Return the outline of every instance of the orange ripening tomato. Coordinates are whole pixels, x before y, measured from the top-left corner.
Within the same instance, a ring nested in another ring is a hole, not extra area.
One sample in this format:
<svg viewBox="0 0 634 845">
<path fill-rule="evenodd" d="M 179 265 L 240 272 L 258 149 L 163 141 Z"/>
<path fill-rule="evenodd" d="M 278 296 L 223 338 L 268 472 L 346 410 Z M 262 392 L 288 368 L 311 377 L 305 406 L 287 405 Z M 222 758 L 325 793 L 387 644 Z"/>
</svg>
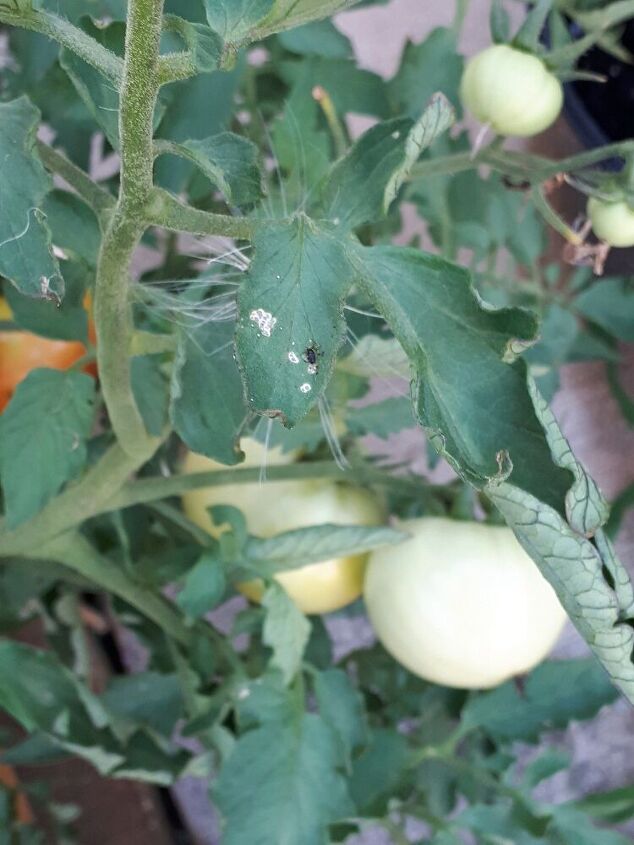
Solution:
<svg viewBox="0 0 634 845">
<path fill-rule="evenodd" d="M 86 353 L 86 347 L 80 341 L 53 340 L 41 337 L 30 332 L 19 330 L 17 331 L 0 331 L 0 412 L 2 412 L 10 400 L 17 386 L 28 374 L 31 370 L 38 368 L 65 369 L 69 368 Z M 9 321 L 13 318 L 11 310 L 5 299 L 0 296 L 0 321 Z M 86 372 L 96 375 L 96 371 L 92 365 L 88 365 Z M 91 335 L 95 335 L 91 320 Z"/>
<path fill-rule="evenodd" d="M 0 784 L 14 793 L 13 800 L 13 808 L 15 819 L 23 824 L 32 824 L 34 821 L 34 815 L 27 797 L 23 792 L 19 791 L 19 785 L 17 777 L 12 767 L 4 764 L 0 764 Z"/>
</svg>

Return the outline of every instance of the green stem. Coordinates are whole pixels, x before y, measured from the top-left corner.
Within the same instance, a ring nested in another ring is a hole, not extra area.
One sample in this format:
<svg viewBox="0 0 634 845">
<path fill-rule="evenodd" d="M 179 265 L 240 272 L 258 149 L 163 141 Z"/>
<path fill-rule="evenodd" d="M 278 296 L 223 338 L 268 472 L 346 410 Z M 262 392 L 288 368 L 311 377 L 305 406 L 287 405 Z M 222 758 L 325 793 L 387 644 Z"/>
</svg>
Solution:
<svg viewBox="0 0 634 845">
<path fill-rule="evenodd" d="M 243 217 L 235 217 L 203 211 L 181 203 L 173 196 L 160 188 L 155 188 L 146 211 L 146 219 L 147 223 L 174 231 L 200 235 L 219 235 L 247 240 L 251 240 L 256 229 L 267 221 L 253 220 Z"/>
<path fill-rule="evenodd" d="M 114 197 L 105 189 L 92 180 L 85 172 L 71 161 L 67 157 L 50 146 L 36 139 L 36 147 L 39 157 L 48 170 L 57 174 L 69 185 L 74 188 L 78 195 L 100 216 L 109 214 L 115 203 Z"/>
<path fill-rule="evenodd" d="M 130 350 L 130 355 L 136 356 L 162 354 L 168 352 L 175 353 L 177 345 L 177 337 L 174 335 L 163 334 L 140 330 L 135 330 L 132 336 L 132 340 Z"/>
<path fill-rule="evenodd" d="M 189 52 L 184 51 L 159 57 L 158 77 L 160 86 L 174 82 L 187 79 L 195 75 L 196 69 Z"/>
<path fill-rule="evenodd" d="M 555 160 L 520 152 L 486 147 L 474 156 L 469 152 L 457 153 L 425 160 L 416 164 L 412 169 L 410 182 L 438 175 L 451 175 L 486 165 L 499 172 L 512 177 L 526 180 L 532 184 L 542 182 L 560 173 L 576 171 L 599 163 L 613 157 L 624 157 L 634 152 L 634 140 L 627 140 L 584 152 L 559 160 Z"/>
<path fill-rule="evenodd" d="M 147 441 L 145 451 L 134 458 L 129 457 L 118 444 L 110 448 L 79 482 L 69 487 L 52 501 L 38 514 L 28 522 L 11 531 L 0 531 L 0 557 L 15 555 L 31 556 L 42 545 L 98 513 L 108 510 L 107 504 L 121 489 L 132 473 L 150 458 L 158 446 L 159 440 Z"/>
<path fill-rule="evenodd" d="M 258 482 L 262 471 L 259 467 L 236 468 L 168 477 L 148 478 L 130 482 L 107 503 L 107 509 L 112 510 L 155 501 L 205 487 Z M 343 472 L 333 461 L 319 461 L 267 467 L 267 482 L 304 479 L 334 479 L 362 484 L 374 484 L 414 495 L 432 495 L 449 491 L 450 487 L 426 484 L 425 478 L 401 477 L 370 467 L 355 467 Z"/>
<path fill-rule="evenodd" d="M 456 0 L 456 8 L 453 21 L 451 27 L 451 29 L 457 39 L 459 37 L 463 26 L 469 3 L 469 0 Z"/>
<path fill-rule="evenodd" d="M 95 68 L 118 87 L 121 80 L 123 65 L 120 59 L 96 40 L 64 18 L 45 10 L 33 11 L 35 10 L 9 12 L 3 9 L 0 13 L 0 22 L 37 32 L 53 39 L 76 54 L 90 65 Z"/>
<path fill-rule="evenodd" d="M 583 243 L 583 239 L 580 234 L 571 229 L 563 219 L 557 214 L 548 201 L 543 192 L 541 186 L 537 186 L 532 189 L 530 196 L 537 211 L 541 214 L 545 221 L 569 243 L 578 246 Z"/>
<path fill-rule="evenodd" d="M 129 297 L 129 263 L 143 232 L 143 226 L 129 220 L 119 203 L 103 239 L 96 273 L 94 317 L 97 335 L 97 360 L 102 389 L 112 426 L 123 449 L 131 456 L 143 453 L 148 437 L 132 391 L 129 351 L 132 346 L 133 328 Z"/>
<path fill-rule="evenodd" d="M 52 559 L 84 577 L 101 589 L 122 599 L 153 621 L 167 634 L 178 642 L 187 645 L 191 640 L 192 633 L 178 613 L 163 596 L 135 581 L 110 561 L 100 555 L 83 535 L 71 533 L 63 535 L 44 545 L 33 555 L 38 558 Z"/>
<path fill-rule="evenodd" d="M 130 0 L 127 20 L 125 54 L 120 101 L 119 129 L 121 152 L 121 172 L 119 198 L 109 226 L 104 236 L 97 269 L 95 305 L 95 321 L 97 333 L 98 365 L 103 392 L 113 429 L 123 449 L 132 456 L 144 452 L 148 437 L 132 391 L 129 353 L 133 330 L 130 302 L 129 268 L 132 257 L 146 227 L 145 210 L 153 188 L 153 115 L 159 87 L 157 74 L 163 0 Z"/>
</svg>

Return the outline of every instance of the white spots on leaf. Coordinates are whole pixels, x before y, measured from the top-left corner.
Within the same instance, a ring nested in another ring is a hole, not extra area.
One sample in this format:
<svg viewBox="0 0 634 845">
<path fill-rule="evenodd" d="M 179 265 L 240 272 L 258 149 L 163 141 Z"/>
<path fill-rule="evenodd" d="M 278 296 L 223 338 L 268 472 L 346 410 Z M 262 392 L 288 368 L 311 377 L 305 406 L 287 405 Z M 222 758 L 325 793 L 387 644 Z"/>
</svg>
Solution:
<svg viewBox="0 0 634 845">
<path fill-rule="evenodd" d="M 300 386 L 299 390 L 304 394 L 309 393 L 312 389 L 311 385 L 308 383 L 304 383 Z"/>
<path fill-rule="evenodd" d="M 391 136 L 393 139 L 397 139 L 400 138 L 400 134 L 402 134 L 398 131 L 396 131 L 392 133 Z"/>
<path fill-rule="evenodd" d="M 240 700 L 244 700 L 249 697 L 251 693 L 249 688 L 247 687 L 242 687 L 239 691 L 238 689 L 237 698 Z"/>
<path fill-rule="evenodd" d="M 309 364 L 307 368 L 307 371 L 309 375 L 313 375 L 317 374 L 317 364 Z"/>
<path fill-rule="evenodd" d="M 277 322 L 277 319 L 269 312 L 261 308 L 251 310 L 249 317 L 251 321 L 255 323 L 263 336 L 270 337 L 271 333 Z"/>
<path fill-rule="evenodd" d="M 289 351 L 288 354 L 288 359 L 291 363 L 295 364 L 299 363 L 299 358 L 294 351 Z"/>
</svg>

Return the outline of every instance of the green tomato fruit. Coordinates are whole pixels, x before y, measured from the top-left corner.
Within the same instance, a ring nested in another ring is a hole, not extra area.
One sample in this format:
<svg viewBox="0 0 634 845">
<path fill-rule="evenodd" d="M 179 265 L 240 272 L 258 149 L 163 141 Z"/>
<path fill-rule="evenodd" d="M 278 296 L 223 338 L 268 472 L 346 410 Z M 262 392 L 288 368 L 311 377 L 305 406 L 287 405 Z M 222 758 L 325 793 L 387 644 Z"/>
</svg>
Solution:
<svg viewBox="0 0 634 845">
<path fill-rule="evenodd" d="M 587 214 L 592 224 L 593 230 L 597 237 L 614 247 L 629 247 L 634 246 L 634 210 L 625 201 L 609 202 L 591 196 L 587 204 Z"/>
<path fill-rule="evenodd" d="M 364 585 L 364 596 L 369 616 L 379 640 L 398 661 L 416 675 L 433 682 L 457 688 L 488 688 L 531 669 L 548 654 L 562 630 L 566 615 L 553 590 L 508 528 L 440 518 L 422 518 L 401 523 L 400 527 L 410 534 L 410 539 L 400 544 L 379 549 L 370 555 Z"/>
<path fill-rule="evenodd" d="M 239 508 L 245 516 L 250 533 L 262 538 L 299 528 L 327 523 L 343 525 L 375 525 L 384 522 L 383 508 L 375 496 L 366 490 L 326 480 L 298 480 L 264 483 L 231 484 L 188 491 L 182 496 L 183 508 L 188 518 L 217 538 L 222 528 L 214 524 L 207 508 L 214 505 L 228 504 Z M 277 574 L 276 579 L 305 614 L 319 614 L 331 612 L 353 602 L 361 595 L 367 554 L 358 554 L 324 560 Z M 241 446 L 245 453 L 245 461 L 241 466 L 261 466 L 266 457 L 267 465 L 290 464 L 297 456 L 274 448 L 268 450 L 252 438 L 242 438 Z M 183 465 L 184 472 L 219 471 L 228 468 L 203 456 L 188 452 Z M 264 590 L 263 581 L 253 580 L 236 584 L 237 588 L 250 599 L 257 602 L 261 600 Z"/>
<path fill-rule="evenodd" d="M 505 45 L 494 45 L 476 55 L 467 64 L 461 82 L 461 98 L 464 105 L 481 123 L 490 125 L 498 135 L 528 137 L 541 132 L 553 123 L 560 113 L 563 103 L 563 89 L 561 83 L 546 67 L 540 59 L 530 54 Z"/>
</svg>

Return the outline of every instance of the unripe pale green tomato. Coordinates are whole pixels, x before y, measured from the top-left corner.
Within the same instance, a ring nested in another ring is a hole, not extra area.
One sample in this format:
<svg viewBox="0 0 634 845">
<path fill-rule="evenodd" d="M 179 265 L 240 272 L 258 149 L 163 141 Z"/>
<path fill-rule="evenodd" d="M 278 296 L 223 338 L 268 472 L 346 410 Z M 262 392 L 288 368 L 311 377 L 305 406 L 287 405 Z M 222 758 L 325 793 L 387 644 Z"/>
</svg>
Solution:
<svg viewBox="0 0 634 845">
<path fill-rule="evenodd" d="M 220 532 L 206 509 L 213 505 L 228 504 L 239 508 L 245 515 L 250 533 L 260 537 L 269 537 L 281 532 L 324 523 L 352 525 L 374 525 L 384 522 L 384 511 L 377 499 L 367 491 L 331 481 L 299 480 L 264 483 L 253 483 L 218 486 L 186 492 L 182 498 L 184 511 L 191 520 L 217 537 Z M 279 573 L 276 578 L 303 612 L 309 614 L 327 613 L 353 602 L 361 595 L 367 555 L 352 555 L 309 564 L 304 567 Z M 228 468 L 200 455 L 188 453 L 183 465 L 183 472 L 218 471 Z M 256 441 L 248 438 L 240 441 L 246 457 L 241 466 L 260 466 L 265 457 L 265 448 Z M 260 601 L 264 585 L 259 580 L 237 584 L 239 590 L 253 601 Z M 296 455 L 269 448 L 266 460 L 268 465 L 293 463 Z"/>
<path fill-rule="evenodd" d="M 490 125 L 497 134 L 511 136 L 528 137 L 543 131 L 555 121 L 563 106 L 563 89 L 561 83 L 536 56 L 505 45 L 494 45 L 484 50 L 469 60 L 463 75 L 461 85 L 461 98 L 464 105 L 481 123 Z"/>
<path fill-rule="evenodd" d="M 553 590 L 508 528 L 440 518 L 424 518 L 400 523 L 400 528 L 412 536 L 403 543 L 377 550 L 370 555 L 365 577 L 364 596 L 370 620 L 381 643 L 401 664 L 424 679 L 451 687 L 480 689 L 492 687 L 535 666 L 548 654 L 562 630 L 566 615 Z"/>
<path fill-rule="evenodd" d="M 587 204 L 587 213 L 592 225 L 593 231 L 597 237 L 614 247 L 627 247 L 634 246 L 634 210 L 624 201 L 608 202 L 594 197 L 590 197 Z"/>
</svg>

